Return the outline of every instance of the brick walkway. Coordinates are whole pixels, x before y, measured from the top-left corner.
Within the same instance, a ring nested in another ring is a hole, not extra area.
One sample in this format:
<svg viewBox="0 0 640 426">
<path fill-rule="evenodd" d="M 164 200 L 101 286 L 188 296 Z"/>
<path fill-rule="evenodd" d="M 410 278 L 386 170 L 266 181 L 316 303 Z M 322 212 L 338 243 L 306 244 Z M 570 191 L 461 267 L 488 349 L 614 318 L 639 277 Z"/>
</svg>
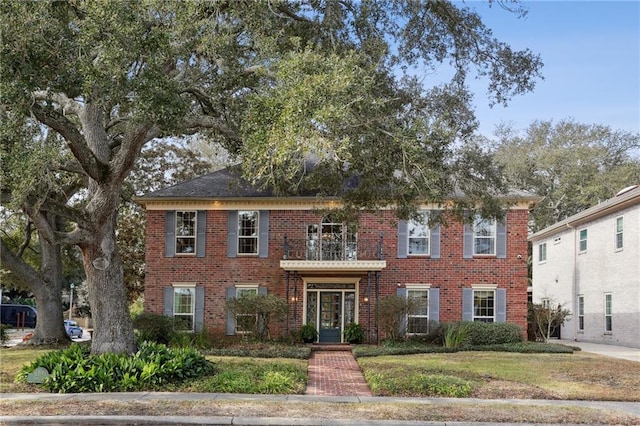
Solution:
<svg viewBox="0 0 640 426">
<path fill-rule="evenodd" d="M 306 390 L 306 395 L 347 396 L 373 396 L 366 383 L 363 375 L 350 350 L 314 350 L 311 355 L 308 366 L 308 382 Z"/>
</svg>

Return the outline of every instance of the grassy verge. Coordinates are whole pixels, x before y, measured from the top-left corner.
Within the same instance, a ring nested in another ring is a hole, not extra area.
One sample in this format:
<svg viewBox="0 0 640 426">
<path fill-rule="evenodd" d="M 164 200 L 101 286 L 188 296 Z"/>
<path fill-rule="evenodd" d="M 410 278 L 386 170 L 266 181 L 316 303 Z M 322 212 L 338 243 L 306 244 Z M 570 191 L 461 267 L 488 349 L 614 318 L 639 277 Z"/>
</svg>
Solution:
<svg viewBox="0 0 640 426">
<path fill-rule="evenodd" d="M 582 407 L 502 404 L 454 403 L 444 402 L 435 404 L 403 403 L 326 403 L 297 401 L 285 402 L 267 401 L 219 400 L 169 401 L 164 400 L 126 401 L 84 401 L 80 404 L 76 401 L 43 402 L 39 401 L 12 401 L 0 402 L 0 409 L 4 415 L 23 415 L 28 412 L 32 415 L 125 415 L 174 416 L 218 416 L 284 418 L 289 419 L 302 418 L 325 419 L 329 422 L 339 419 L 347 420 L 351 425 L 373 420 L 399 420 L 425 422 L 431 421 L 444 422 L 521 423 L 552 424 L 599 424 L 638 425 L 640 417 L 612 410 Z"/>
</svg>

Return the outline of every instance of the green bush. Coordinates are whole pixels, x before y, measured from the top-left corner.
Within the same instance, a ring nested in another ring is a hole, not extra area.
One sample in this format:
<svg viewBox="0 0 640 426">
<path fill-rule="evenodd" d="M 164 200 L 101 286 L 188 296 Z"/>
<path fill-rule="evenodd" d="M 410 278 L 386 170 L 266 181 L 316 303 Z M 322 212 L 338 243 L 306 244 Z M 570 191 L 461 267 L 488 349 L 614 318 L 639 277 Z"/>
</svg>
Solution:
<svg viewBox="0 0 640 426">
<path fill-rule="evenodd" d="M 236 319 L 241 318 L 245 320 L 241 327 L 246 331 L 249 332 L 252 338 L 262 340 L 270 338 L 270 324 L 274 321 L 283 321 L 286 317 L 288 309 L 288 304 L 285 299 L 277 295 L 257 294 L 248 294 L 238 298 L 227 299 L 226 304 L 226 309 L 233 314 Z"/>
<path fill-rule="evenodd" d="M 462 346 L 468 340 L 469 336 L 469 328 L 466 323 L 462 322 L 460 323 L 453 323 L 449 324 L 444 328 L 443 335 L 443 345 L 448 348 L 458 348 Z"/>
<path fill-rule="evenodd" d="M 346 341 L 350 343 L 357 344 L 363 343 L 365 336 L 364 328 L 360 324 L 356 323 L 351 323 L 346 326 L 344 333 L 344 337 Z"/>
<path fill-rule="evenodd" d="M 7 331 L 9 328 L 9 326 L 4 324 L 0 324 L 0 343 L 2 344 L 6 343 L 9 339 L 9 337 Z"/>
<path fill-rule="evenodd" d="M 381 331 L 388 340 L 397 341 L 404 339 L 406 330 L 403 328 L 406 321 L 407 315 L 415 311 L 418 303 L 413 299 L 396 296 L 387 296 L 380 299 L 376 306 L 375 314 Z"/>
<path fill-rule="evenodd" d="M 496 323 L 474 322 L 464 322 L 464 327 L 467 334 L 467 339 L 465 339 L 465 345 L 476 346 L 480 346 L 502 344 L 523 342 L 522 329 L 517 325 L 510 323 Z"/>
<path fill-rule="evenodd" d="M 165 384 L 176 383 L 213 373 L 213 365 L 194 349 L 185 348 L 177 349 L 154 343 L 142 343 L 137 353 L 133 355 L 106 353 L 98 355 L 90 355 L 90 347 L 85 345 L 73 345 L 68 349 L 50 352 L 43 355 L 30 364 L 22 368 L 15 381 L 26 382 L 28 375 L 38 367 L 45 367 L 50 374 L 42 385 L 47 391 L 62 393 L 111 392 L 158 390 Z"/>
<path fill-rule="evenodd" d="M 138 340 L 158 343 L 168 345 L 176 333 L 175 328 L 175 322 L 173 318 L 168 316 L 152 313 L 143 313 L 133 318 L 133 324 Z"/>
<path fill-rule="evenodd" d="M 466 348 L 470 350 L 493 351 L 498 352 L 535 353 L 573 354 L 574 350 L 572 347 L 559 344 L 550 344 L 539 342 L 522 341 L 524 342 L 489 345 L 473 347 L 473 346 Z"/>
</svg>

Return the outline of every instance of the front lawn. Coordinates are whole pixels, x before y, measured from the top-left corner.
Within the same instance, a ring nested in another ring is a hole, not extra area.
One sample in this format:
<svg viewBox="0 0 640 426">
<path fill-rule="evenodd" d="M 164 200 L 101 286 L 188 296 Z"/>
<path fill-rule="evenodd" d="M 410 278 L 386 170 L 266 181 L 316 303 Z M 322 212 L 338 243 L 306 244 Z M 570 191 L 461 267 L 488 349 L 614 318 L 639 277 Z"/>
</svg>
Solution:
<svg viewBox="0 0 640 426">
<path fill-rule="evenodd" d="M 470 352 L 417 354 L 397 356 L 362 357 L 357 360 L 374 395 L 385 396 L 464 396 L 501 399 L 507 398 L 558 399 L 640 401 L 640 363 L 580 352 L 571 355 L 494 352 L 477 352 Z"/>
</svg>

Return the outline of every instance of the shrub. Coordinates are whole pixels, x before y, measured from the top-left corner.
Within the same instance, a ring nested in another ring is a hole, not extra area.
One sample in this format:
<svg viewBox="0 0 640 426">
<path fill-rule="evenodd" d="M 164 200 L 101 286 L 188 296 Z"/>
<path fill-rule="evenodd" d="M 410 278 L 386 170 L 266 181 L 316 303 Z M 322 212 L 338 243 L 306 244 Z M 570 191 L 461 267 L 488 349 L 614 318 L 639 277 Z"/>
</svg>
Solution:
<svg viewBox="0 0 640 426">
<path fill-rule="evenodd" d="M 243 328 L 251 334 L 255 339 L 264 339 L 270 337 L 270 332 L 269 325 L 272 320 L 280 321 L 286 318 L 288 307 L 287 301 L 283 298 L 275 295 L 259 294 L 248 294 L 238 298 L 227 299 L 226 304 L 226 309 L 232 313 L 238 319 L 238 315 L 248 321 L 243 324 Z"/>
<path fill-rule="evenodd" d="M 447 325 L 443 332 L 443 345 L 448 348 L 458 348 L 462 346 L 468 338 L 468 328 L 465 323 L 453 323 Z"/>
<path fill-rule="evenodd" d="M 4 324 L 0 324 L 0 343 L 2 344 L 6 343 L 9 339 L 9 337 L 7 331 L 9 327 L 10 326 L 8 326 Z"/>
<path fill-rule="evenodd" d="M 464 322 L 468 339 L 465 340 L 465 345 L 478 346 L 490 345 L 521 342 L 523 340 L 521 328 L 515 324 L 507 323 L 495 323 L 473 322 Z"/>
<path fill-rule="evenodd" d="M 344 337 L 347 342 L 357 344 L 363 343 L 365 336 L 364 329 L 361 324 L 355 323 L 351 323 L 346 326 L 344 333 Z"/>
<path fill-rule="evenodd" d="M 133 318 L 133 325 L 139 341 L 145 341 L 158 343 L 168 345 L 176 332 L 175 329 L 175 322 L 173 318 L 168 316 L 152 313 L 143 313 Z"/>
<path fill-rule="evenodd" d="M 387 296 L 380 299 L 376 306 L 376 315 L 380 329 L 389 340 L 394 341 L 402 340 L 405 336 L 406 331 L 405 326 L 407 315 L 414 312 L 417 306 L 417 302 L 414 299 L 397 296 Z"/>
<path fill-rule="evenodd" d="M 181 382 L 185 380 L 200 377 L 213 372 L 213 365 L 194 349 L 185 348 L 179 349 L 170 349 L 163 345 L 154 343 L 143 343 L 135 355 L 106 353 L 98 355 L 90 355 L 90 347 L 86 345 L 73 345 L 68 349 L 46 353 L 30 364 L 22 368 L 15 381 L 25 382 L 29 374 L 39 367 L 45 367 L 51 375 L 41 384 L 47 391 L 62 393 L 105 392 L 160 390 L 164 384 Z"/>
<path fill-rule="evenodd" d="M 523 340 L 521 328 L 515 324 L 507 323 L 468 322 L 458 322 L 448 323 L 439 328 L 442 344 L 448 347 L 456 347 L 479 346 L 521 342 Z"/>
</svg>

